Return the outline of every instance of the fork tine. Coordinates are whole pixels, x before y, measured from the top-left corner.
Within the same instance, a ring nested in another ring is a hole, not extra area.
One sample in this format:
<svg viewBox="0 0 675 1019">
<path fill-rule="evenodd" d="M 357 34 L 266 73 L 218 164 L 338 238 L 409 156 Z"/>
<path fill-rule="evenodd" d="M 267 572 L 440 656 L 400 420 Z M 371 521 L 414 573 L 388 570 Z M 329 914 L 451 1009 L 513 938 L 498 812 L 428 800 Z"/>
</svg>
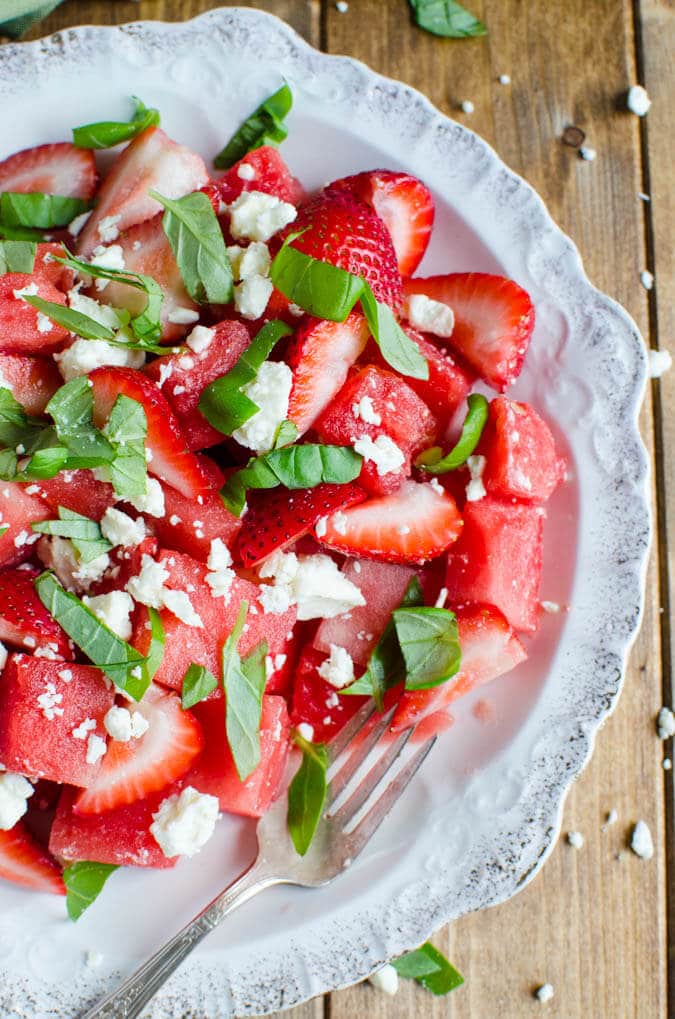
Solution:
<svg viewBox="0 0 675 1019">
<path fill-rule="evenodd" d="M 373 749 L 389 725 L 396 710 L 396 704 L 376 721 L 371 729 L 363 735 L 344 764 L 335 776 L 330 779 L 330 792 L 331 804 L 336 799 Z"/>
<path fill-rule="evenodd" d="M 403 731 L 371 768 L 345 803 L 338 809 L 334 815 L 328 814 L 329 819 L 335 824 L 336 828 L 342 829 L 351 820 L 377 787 L 401 753 L 413 732 L 412 728 Z"/>
<path fill-rule="evenodd" d="M 359 709 L 328 745 L 328 750 L 331 763 L 336 761 L 337 759 L 361 729 L 369 720 L 375 711 L 375 705 L 374 701 L 370 700 Z"/>
<path fill-rule="evenodd" d="M 356 857 L 371 838 L 410 782 L 436 742 L 438 737 L 434 736 L 420 747 L 420 748 L 396 777 L 387 787 L 373 806 L 347 837 L 348 849 L 352 858 Z"/>
</svg>

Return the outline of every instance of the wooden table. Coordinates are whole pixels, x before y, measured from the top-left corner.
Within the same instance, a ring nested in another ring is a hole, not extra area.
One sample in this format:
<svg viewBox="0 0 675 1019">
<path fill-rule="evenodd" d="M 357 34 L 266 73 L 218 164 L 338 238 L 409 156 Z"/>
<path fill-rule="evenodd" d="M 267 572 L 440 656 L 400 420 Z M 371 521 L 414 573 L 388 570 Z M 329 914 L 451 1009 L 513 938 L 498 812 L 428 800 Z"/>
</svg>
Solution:
<svg viewBox="0 0 675 1019">
<path fill-rule="evenodd" d="M 490 28 L 487 38 L 457 42 L 437 39 L 411 26 L 406 0 L 350 0 L 348 13 L 339 13 L 331 0 L 271 0 L 251 4 L 283 17 L 315 46 L 355 57 L 424 91 L 438 107 L 482 133 L 511 167 L 528 178 L 547 203 L 554 217 L 578 244 L 592 281 L 627 307 L 652 346 L 675 344 L 673 185 L 674 142 L 672 129 L 674 14 L 670 0 L 465 0 Z M 578 851 L 562 840 L 540 874 L 518 897 L 501 906 L 460 920 L 434 939 L 466 976 L 466 985 L 447 998 L 436 999 L 407 981 L 392 999 L 364 984 L 292 1010 L 288 1019 L 407 1019 L 412 1016 L 461 1019 L 518 1019 L 531 1015 L 584 1019 L 664 1019 L 675 1014 L 675 976 L 671 949 L 670 1000 L 666 932 L 675 930 L 675 840 L 673 836 L 673 773 L 662 770 L 662 759 L 674 750 L 656 738 L 654 719 L 661 705 L 673 701 L 669 636 L 674 611 L 668 588 L 668 537 L 672 577 L 675 542 L 675 462 L 672 454 L 675 370 L 650 385 L 642 415 L 643 436 L 652 456 L 659 538 L 650 565 L 644 621 L 632 657 L 619 707 L 599 737 L 593 761 L 568 797 L 562 831 L 580 830 L 586 842 Z M 37 35 L 85 22 L 118 23 L 143 18 L 182 20 L 216 5 L 203 0 L 69 0 L 31 34 Z M 639 817 L 649 822 L 657 849 L 649 863 L 625 850 L 630 828 Z M 630 83 L 645 83 L 655 104 L 643 121 L 626 112 L 622 99 Z M 586 163 L 560 139 L 568 124 L 582 126 L 598 160 Z M 533 999 L 532 990 L 547 980 L 555 987 L 555 998 L 545 1006 Z M 657 286 L 649 293 L 639 282 L 644 268 L 655 274 Z M 618 822 L 603 832 L 602 824 L 611 808 L 618 812 Z M 475 105 L 472 115 L 461 113 L 459 104 L 469 98 Z M 498 82 L 501 74 L 511 75 L 510 86 Z M 642 190 L 652 196 L 648 203 L 637 197 Z"/>
</svg>

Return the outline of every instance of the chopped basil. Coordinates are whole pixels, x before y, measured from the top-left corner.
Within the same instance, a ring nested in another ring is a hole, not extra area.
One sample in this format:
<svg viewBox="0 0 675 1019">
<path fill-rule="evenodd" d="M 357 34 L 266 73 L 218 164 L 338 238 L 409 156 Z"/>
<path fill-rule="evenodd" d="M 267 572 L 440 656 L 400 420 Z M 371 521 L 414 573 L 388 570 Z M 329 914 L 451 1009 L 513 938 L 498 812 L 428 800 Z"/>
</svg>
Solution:
<svg viewBox="0 0 675 1019">
<path fill-rule="evenodd" d="M 34 241 L 10 240 L 0 241 L 0 275 L 10 273 L 33 274 L 37 247 Z"/>
<path fill-rule="evenodd" d="M 151 642 L 147 657 L 146 666 L 148 676 L 151 681 L 153 679 L 163 661 L 165 644 L 165 631 L 160 613 L 150 606 L 147 610 L 148 614 L 148 620 L 150 624 Z"/>
<path fill-rule="evenodd" d="M 407 690 L 425 689 L 442 684 L 459 672 L 461 656 L 455 613 L 443 608 L 423 606 L 398 608 L 393 614 L 394 625 L 406 668 L 405 686 Z"/>
<path fill-rule="evenodd" d="M 292 739 L 301 750 L 303 755 L 302 762 L 289 787 L 287 822 L 289 832 L 297 853 L 302 856 L 306 854 L 314 837 L 321 818 L 328 790 L 327 776 L 328 760 L 327 750 L 325 744 L 315 744 L 306 740 L 296 731 Z"/>
<path fill-rule="evenodd" d="M 28 193 L 4 192 L 0 195 L 0 221 L 10 228 L 24 227 L 44 230 L 65 227 L 77 216 L 91 209 L 91 203 L 77 198 L 32 192 Z"/>
<path fill-rule="evenodd" d="M 434 994 L 439 996 L 444 995 L 455 989 L 464 983 L 464 978 L 450 963 L 440 951 L 429 942 L 425 942 L 420 948 L 392 961 L 392 965 L 401 977 L 415 980 Z"/>
<path fill-rule="evenodd" d="M 58 520 L 42 521 L 31 525 L 34 531 L 43 534 L 56 535 L 70 539 L 82 562 L 87 563 L 108 552 L 113 548 L 112 544 L 103 537 L 99 523 L 65 507 L 58 506 Z"/>
<path fill-rule="evenodd" d="M 298 428 L 292 420 L 285 420 L 281 422 L 277 431 L 274 443 L 274 449 L 281 449 L 295 442 L 299 434 Z"/>
<path fill-rule="evenodd" d="M 385 360 L 401 374 L 418 379 L 428 379 L 429 375 L 428 363 L 416 344 L 403 330 L 398 323 L 391 308 L 386 304 L 376 300 L 370 287 L 366 283 L 361 297 L 361 304 L 372 335 L 378 345 Z"/>
<path fill-rule="evenodd" d="M 51 572 L 46 571 L 35 579 L 34 584 L 38 595 L 43 604 L 71 639 L 91 662 L 105 673 L 118 689 L 123 690 L 137 701 L 141 700 L 150 682 L 147 672 L 146 659 L 134 648 L 115 634 L 97 618 L 91 610 L 75 595 L 66 591 Z"/>
<path fill-rule="evenodd" d="M 0 446 L 14 450 L 20 445 L 24 447 L 23 452 L 31 453 L 41 438 L 45 428 L 45 423 L 39 419 L 29 416 L 15 398 L 10 389 L 3 386 L 0 390 Z"/>
<path fill-rule="evenodd" d="M 115 455 L 115 451 L 109 440 L 93 425 L 93 391 L 86 377 L 77 377 L 64 385 L 52 396 L 45 410 L 53 419 L 59 441 L 68 451 L 74 461 L 68 466 L 93 467 L 111 463 Z"/>
<path fill-rule="evenodd" d="M 242 124 L 224 148 L 214 159 L 214 166 L 219 169 L 228 169 L 249 152 L 266 144 L 280 144 L 287 136 L 287 130 L 283 121 L 292 108 L 293 98 L 290 88 L 285 83 L 279 90 L 267 98 Z"/>
<path fill-rule="evenodd" d="M 158 110 L 153 108 L 147 108 L 139 98 L 133 97 L 136 107 L 135 112 L 129 122 L 104 121 L 83 125 L 72 129 L 73 143 L 76 147 L 91 149 L 103 149 L 115 146 L 132 139 L 149 127 L 160 125 L 160 115 Z"/>
<path fill-rule="evenodd" d="M 13 227 L 0 221 L 0 238 L 7 240 L 35 243 L 41 242 L 44 238 L 41 230 L 22 227 Z"/>
<path fill-rule="evenodd" d="M 0 526 L 0 538 L 4 537 L 4 536 L 7 532 L 9 529 L 9 525 L 4 525 Z"/>
<path fill-rule="evenodd" d="M 363 459 L 350 447 L 307 443 L 276 449 L 252 459 L 247 466 L 230 476 L 219 492 L 228 510 L 238 516 L 242 513 L 247 489 L 270 489 L 281 485 L 290 489 L 302 489 L 313 488 L 322 483 L 343 484 L 353 481 L 360 475 Z"/>
<path fill-rule="evenodd" d="M 485 35 L 487 30 L 482 22 L 455 0 L 409 0 L 417 25 L 430 33 L 447 38 L 460 38 L 480 36 Z"/>
<path fill-rule="evenodd" d="M 73 333 L 85 339 L 98 340 L 112 340 L 115 336 L 114 330 L 83 313 L 58 303 L 48 301 L 36 295 L 34 296 L 23 296 L 23 300 L 61 326 Z"/>
<path fill-rule="evenodd" d="M 16 476 L 15 480 L 37 480 L 53 478 L 60 470 L 65 468 L 69 459 L 68 451 L 65 447 L 55 446 L 37 450 L 33 455 L 20 473 Z"/>
<path fill-rule="evenodd" d="M 218 681 L 214 675 L 202 665 L 192 663 L 184 675 L 182 683 L 182 707 L 187 710 L 208 697 L 218 686 Z"/>
<path fill-rule="evenodd" d="M 145 448 L 145 442 L 147 434 L 147 419 L 143 406 L 137 401 L 120 393 L 116 399 L 107 422 L 102 431 L 103 436 L 110 441 L 115 450 L 115 456 L 110 465 L 111 480 L 115 491 L 119 497 L 132 499 L 145 495 L 147 491 L 147 464 Z"/>
<path fill-rule="evenodd" d="M 69 917 L 74 921 L 78 920 L 82 914 L 96 899 L 101 892 L 111 874 L 119 868 L 115 865 L 86 861 L 81 861 L 72 864 L 64 869 L 63 878 L 66 889 L 66 905 Z"/>
<path fill-rule="evenodd" d="M 165 208 L 162 223 L 164 232 L 170 244 L 186 289 L 190 297 L 199 304 L 228 304 L 233 298 L 233 275 L 222 232 L 212 205 L 207 195 L 201 192 L 194 192 L 179 199 L 169 199 L 152 190 L 148 193 Z"/>
<path fill-rule="evenodd" d="M 199 410 L 211 425 L 225 435 L 230 435 L 258 412 L 260 408 L 241 391 L 245 385 L 255 380 L 261 365 L 267 358 L 280 338 L 291 334 L 292 330 L 284 323 L 276 319 L 264 324 L 251 343 L 238 359 L 230 371 L 216 379 L 204 388 L 198 405 Z"/>
<path fill-rule="evenodd" d="M 471 394 L 468 398 L 468 411 L 464 421 L 460 438 L 451 451 L 444 458 L 439 447 L 433 447 L 425 451 L 416 458 L 416 466 L 429 473 L 436 475 L 443 474 L 463 466 L 478 444 L 488 417 L 489 404 L 486 398 L 480 394 Z"/>
<path fill-rule="evenodd" d="M 257 646 L 249 655 L 242 659 L 236 649 L 243 630 L 248 609 L 248 601 L 242 601 L 236 622 L 223 647 L 222 657 L 223 669 L 223 686 L 226 703 L 226 732 L 228 742 L 239 778 L 243 783 L 260 763 L 260 724 L 262 708 L 262 699 L 266 682 L 265 658 L 268 648 L 264 642 Z"/>
</svg>

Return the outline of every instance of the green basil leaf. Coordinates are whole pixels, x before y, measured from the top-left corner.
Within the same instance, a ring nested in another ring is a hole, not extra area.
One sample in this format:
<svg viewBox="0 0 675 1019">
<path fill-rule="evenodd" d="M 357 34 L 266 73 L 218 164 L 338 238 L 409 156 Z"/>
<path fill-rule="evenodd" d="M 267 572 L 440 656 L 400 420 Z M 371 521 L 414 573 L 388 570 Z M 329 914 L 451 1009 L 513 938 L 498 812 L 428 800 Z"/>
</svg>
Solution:
<svg viewBox="0 0 675 1019">
<path fill-rule="evenodd" d="M 3 386 L 0 390 L 0 446 L 15 450 L 17 446 L 24 446 L 24 452 L 31 452 L 41 437 L 45 429 L 45 424 L 38 419 L 27 415 L 23 407 L 15 398 L 10 389 Z"/>
<path fill-rule="evenodd" d="M 302 762 L 289 787 L 287 822 L 289 832 L 297 853 L 302 856 L 306 854 L 314 837 L 321 818 L 328 790 L 327 776 L 328 762 L 327 747 L 323 744 L 314 744 L 306 740 L 296 732 L 292 738 L 303 754 Z"/>
<path fill-rule="evenodd" d="M 4 525 L 0 526 L 0 540 L 6 534 L 9 529 L 9 525 Z"/>
<path fill-rule="evenodd" d="M 116 334 L 113 330 L 85 314 L 55 302 L 51 302 L 37 296 L 24 296 L 23 300 L 58 324 L 79 336 L 86 339 L 112 340 Z"/>
<path fill-rule="evenodd" d="M 489 406 L 487 399 L 482 394 L 471 394 L 468 398 L 468 410 L 463 425 L 459 440 L 449 453 L 444 458 L 437 447 L 433 447 L 419 455 L 415 462 L 416 466 L 429 473 L 436 475 L 443 474 L 456 469 L 464 465 L 477 446 L 488 418 Z"/>
<path fill-rule="evenodd" d="M 83 913 L 96 899 L 101 892 L 109 877 L 119 868 L 113 865 L 87 861 L 81 861 L 70 865 L 64 869 L 63 878 L 66 889 L 66 906 L 70 920 L 77 921 Z"/>
<path fill-rule="evenodd" d="M 386 304 L 377 301 L 370 287 L 366 283 L 361 298 L 361 304 L 371 332 L 386 361 L 400 373 L 409 377 L 428 380 L 429 374 L 428 363 L 413 340 L 405 333 L 398 323 L 390 307 Z"/>
<path fill-rule="evenodd" d="M 102 431 L 103 436 L 115 447 L 115 457 L 110 465 L 111 479 L 114 490 L 119 497 L 134 499 L 147 493 L 147 462 L 145 452 L 145 442 L 147 434 L 147 419 L 143 406 L 137 401 L 120 394 L 116 399 L 107 422 Z"/>
<path fill-rule="evenodd" d="M 249 152 L 266 144 L 278 144 L 286 138 L 287 130 L 283 121 L 292 108 L 293 99 L 290 88 L 285 83 L 279 90 L 267 98 L 242 124 L 224 148 L 214 159 L 214 166 L 219 169 L 228 169 Z"/>
<path fill-rule="evenodd" d="M 33 274 L 37 247 L 36 242 L 18 240 L 5 240 L 0 242 L 0 275 L 10 273 Z"/>
<path fill-rule="evenodd" d="M 54 478 L 59 472 L 67 466 L 69 459 L 68 450 L 60 445 L 37 450 L 30 459 L 21 473 L 27 480 Z"/>
<path fill-rule="evenodd" d="M 198 406 L 199 410 L 211 425 L 225 435 L 230 435 L 261 409 L 240 390 L 255 379 L 262 364 L 267 358 L 281 337 L 292 334 L 291 328 L 279 320 L 272 320 L 261 328 L 251 343 L 238 359 L 230 371 L 216 379 L 204 388 Z"/>
<path fill-rule="evenodd" d="M 42 230 L 65 227 L 77 216 L 91 209 L 91 203 L 81 199 L 35 192 L 29 193 L 3 192 L 0 196 L 0 218 L 5 225 L 11 228 L 19 227 L 36 228 Z"/>
<path fill-rule="evenodd" d="M 226 702 L 226 732 L 228 742 L 239 778 L 243 782 L 251 775 L 260 762 L 260 723 L 262 708 L 262 698 L 266 683 L 265 657 L 267 653 L 267 646 L 264 642 L 242 660 L 237 651 L 237 645 L 243 630 L 248 609 L 248 602 L 242 601 L 237 621 L 223 648 L 223 686 Z"/>
<path fill-rule="evenodd" d="M 136 105 L 136 109 L 130 122 L 103 121 L 79 126 L 72 130 L 73 138 L 73 143 L 76 147 L 91 149 L 105 149 L 129 141 L 151 126 L 158 126 L 160 122 L 160 115 L 157 109 L 146 107 L 141 100 L 136 97 L 132 97 Z"/>
<path fill-rule="evenodd" d="M 164 232 L 170 244 L 188 294 L 197 303 L 226 304 L 233 300 L 233 275 L 222 232 L 212 205 L 207 195 L 201 192 L 194 192 L 176 200 L 167 198 L 151 189 L 148 194 L 165 208 L 162 223 Z"/>
<path fill-rule="evenodd" d="M 90 562 L 111 550 L 113 545 L 103 537 L 100 526 L 96 521 L 59 505 L 58 510 L 59 519 L 39 522 L 31 525 L 34 531 L 43 534 L 56 535 L 71 539 L 74 546 L 82 562 Z"/>
<path fill-rule="evenodd" d="M 464 978 L 450 963 L 441 952 L 430 943 L 426 942 L 418 949 L 396 959 L 391 964 L 401 977 L 415 980 L 436 995 L 444 995 L 455 989 L 464 983 Z"/>
<path fill-rule="evenodd" d="M 461 38 L 481 36 L 486 34 L 487 30 L 482 22 L 455 0 L 409 0 L 417 25 L 430 33 L 447 38 Z"/>
<path fill-rule="evenodd" d="M 123 690 L 136 700 L 141 700 L 150 682 L 145 666 L 146 660 L 138 651 L 107 628 L 82 601 L 73 594 L 66 591 L 51 572 L 46 571 L 36 578 L 34 583 L 38 596 L 51 615 L 90 661 L 108 676 L 118 689 Z"/>
<path fill-rule="evenodd" d="M 202 665 L 192 663 L 184 675 L 182 683 L 182 707 L 187 710 L 203 700 L 218 687 L 218 681 L 214 675 Z"/>
<path fill-rule="evenodd" d="M 15 480 L 17 471 L 17 455 L 13 450 L 3 449 L 0 452 L 0 478 L 4 481 L 10 481 Z"/>
<path fill-rule="evenodd" d="M 299 433 L 298 429 L 294 422 L 290 420 L 283 420 L 279 426 L 274 443 L 274 449 L 280 449 L 295 442 Z"/>
<path fill-rule="evenodd" d="M 146 666 L 148 676 L 151 681 L 154 677 L 163 661 L 165 644 L 165 631 L 160 613 L 152 607 L 147 607 L 148 619 L 151 629 L 151 642 L 147 657 Z"/>
<path fill-rule="evenodd" d="M 401 608 L 394 611 L 393 618 L 397 636 L 406 667 L 406 689 L 411 690 L 425 689 L 439 685 L 454 676 L 460 669 L 461 655 L 456 617 L 452 611 L 441 608 L 421 606 Z"/>
<path fill-rule="evenodd" d="M 23 227 L 13 227 L 0 221 L 0 237 L 5 240 L 20 241 L 31 243 L 38 243 L 44 240 L 42 231 Z"/>
<path fill-rule="evenodd" d="M 315 317 L 343 323 L 361 297 L 364 289 L 364 281 L 342 269 L 311 257 L 291 246 L 300 233 L 294 233 L 287 237 L 271 266 L 270 277 L 275 287 L 291 301 Z"/>
<path fill-rule="evenodd" d="M 80 460 L 82 466 L 96 466 L 112 462 L 115 455 L 114 448 L 100 431 L 93 425 L 93 391 L 86 377 L 78 377 L 65 384 L 53 395 L 46 407 L 47 413 L 52 417 L 59 440 L 72 456 Z"/>
</svg>

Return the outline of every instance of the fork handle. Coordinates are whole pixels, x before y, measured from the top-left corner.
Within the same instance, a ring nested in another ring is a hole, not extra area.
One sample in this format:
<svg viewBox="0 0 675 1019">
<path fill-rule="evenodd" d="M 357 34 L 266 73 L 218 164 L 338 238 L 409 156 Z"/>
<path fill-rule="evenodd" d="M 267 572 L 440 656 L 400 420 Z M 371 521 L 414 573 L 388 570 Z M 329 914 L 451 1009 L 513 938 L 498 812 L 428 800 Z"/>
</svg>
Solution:
<svg viewBox="0 0 675 1019">
<path fill-rule="evenodd" d="M 227 915 L 263 890 L 276 884 L 284 883 L 284 880 L 270 874 L 258 860 L 250 868 L 230 885 L 218 896 L 192 921 L 171 940 L 153 955 L 120 986 L 83 1015 L 81 1019 L 135 1019 L 163 985 L 194 949 Z"/>
</svg>

